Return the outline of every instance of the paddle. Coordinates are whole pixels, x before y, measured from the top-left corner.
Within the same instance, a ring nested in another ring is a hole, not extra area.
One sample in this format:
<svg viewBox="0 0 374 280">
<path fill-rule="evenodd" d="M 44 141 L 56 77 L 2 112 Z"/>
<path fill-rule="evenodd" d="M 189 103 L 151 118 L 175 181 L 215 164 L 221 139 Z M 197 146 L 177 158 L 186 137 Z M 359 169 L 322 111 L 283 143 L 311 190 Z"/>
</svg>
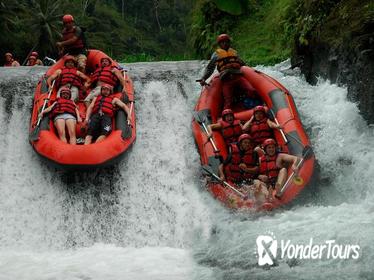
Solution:
<svg viewBox="0 0 374 280">
<path fill-rule="evenodd" d="M 309 159 L 313 154 L 313 151 L 311 147 L 309 146 L 305 146 L 302 152 L 302 157 L 298 164 L 297 165 L 297 171 L 301 167 L 305 159 Z M 276 194 L 276 197 L 279 198 L 281 197 L 288 187 L 290 182 L 297 173 L 298 172 L 293 171 L 290 175 L 286 181 L 278 194 Z"/>
<path fill-rule="evenodd" d="M 228 188 L 233 191 L 238 195 L 245 200 L 248 199 L 248 196 L 238 190 L 232 186 L 227 182 L 221 179 L 218 175 L 214 173 L 210 166 L 202 166 L 202 169 L 205 171 L 222 184 L 223 186 Z"/>
<path fill-rule="evenodd" d="M 40 126 L 41 121 L 44 116 L 40 116 L 42 117 L 39 117 L 36 125 L 34 128 L 33 132 L 32 130 L 29 136 L 29 141 L 32 142 L 39 140 Z M 49 91 L 48 96 L 44 101 L 41 111 L 39 111 L 39 113 L 43 111 L 44 111 L 45 108 L 49 100 L 54 87 L 55 81 L 56 80 L 54 80 Z"/>
<path fill-rule="evenodd" d="M 131 124 L 129 120 L 127 120 L 127 126 L 124 132 L 123 131 L 123 136 L 126 140 L 127 139 L 131 138 L 132 134 L 132 128 Z M 130 103 L 130 115 L 132 114 L 133 106 L 134 102 L 132 101 L 130 101 L 131 105 Z"/>
<path fill-rule="evenodd" d="M 203 79 L 199 79 L 195 81 L 198 82 L 199 82 L 201 86 L 209 86 L 208 82 L 207 84 L 206 81 L 202 80 Z"/>
<path fill-rule="evenodd" d="M 201 124 L 204 129 L 205 132 L 208 137 L 209 133 L 205 123 L 207 121 L 207 117 L 204 111 L 200 111 L 198 112 L 194 112 L 194 117 L 197 122 Z M 212 145 L 215 153 L 219 153 L 220 152 L 217 148 L 215 142 L 211 136 L 208 138 Z"/>
<path fill-rule="evenodd" d="M 285 142 L 286 145 L 288 142 L 288 140 L 285 134 L 285 133 L 282 128 L 279 128 L 280 131 L 283 138 Z M 271 109 L 269 109 L 270 112 L 273 118 L 278 126 L 280 125 L 277 119 L 273 110 Z"/>
</svg>

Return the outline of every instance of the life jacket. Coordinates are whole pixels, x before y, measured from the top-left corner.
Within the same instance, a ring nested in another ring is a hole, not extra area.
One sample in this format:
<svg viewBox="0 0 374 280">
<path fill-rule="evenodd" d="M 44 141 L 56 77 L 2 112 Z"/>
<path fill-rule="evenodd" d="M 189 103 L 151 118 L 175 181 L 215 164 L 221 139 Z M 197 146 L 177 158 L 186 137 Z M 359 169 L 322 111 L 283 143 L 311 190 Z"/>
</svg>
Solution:
<svg viewBox="0 0 374 280">
<path fill-rule="evenodd" d="M 268 156 L 264 155 L 260 157 L 260 168 L 259 166 L 260 171 L 259 171 L 261 175 L 265 175 L 268 176 L 269 180 L 271 183 L 275 183 L 276 180 L 278 176 L 280 168 L 276 165 L 277 154 L 273 155 L 275 156 Z"/>
<path fill-rule="evenodd" d="M 234 142 L 237 142 L 238 137 L 242 134 L 242 129 L 240 125 L 240 120 L 234 120 L 234 121 L 231 125 L 230 123 L 223 120 L 220 121 L 220 122 L 222 129 L 221 131 L 224 139 L 227 145 L 228 145 Z"/>
<path fill-rule="evenodd" d="M 75 53 L 80 50 L 85 48 L 85 46 L 82 36 L 83 38 L 83 29 L 82 31 L 82 35 L 71 45 L 66 45 L 64 46 L 65 50 L 65 53 L 69 53 L 71 54 Z M 70 39 L 75 36 L 76 28 L 76 26 L 74 26 L 70 31 L 66 30 L 66 28 L 63 29 L 62 34 L 63 35 L 62 40 L 65 41 Z"/>
<path fill-rule="evenodd" d="M 5 62 L 4 67 L 12 67 L 13 65 L 14 59 L 13 59 L 9 62 Z"/>
<path fill-rule="evenodd" d="M 267 138 L 272 138 L 272 130 L 267 123 L 267 119 L 266 117 L 259 121 L 254 120 L 252 123 L 250 130 L 250 134 L 252 137 L 256 145 L 262 144 L 264 140 L 269 139 Z"/>
<path fill-rule="evenodd" d="M 223 49 L 219 48 L 216 51 L 218 58 L 216 61 L 216 64 L 218 72 L 220 72 L 227 69 L 240 69 L 242 65 L 242 61 L 239 58 L 236 51 L 230 47 L 227 51 Z"/>
<path fill-rule="evenodd" d="M 116 75 L 112 73 L 113 68 L 116 68 L 113 66 L 108 66 L 104 67 L 98 67 L 92 75 L 92 82 L 94 83 L 98 81 L 99 81 L 112 85 L 113 87 L 117 85 L 118 79 Z"/>
<path fill-rule="evenodd" d="M 71 68 L 63 67 L 59 78 L 59 87 L 69 84 L 77 87 L 80 89 L 81 85 L 82 87 L 82 82 L 81 78 L 77 75 L 77 68 Z"/>
<path fill-rule="evenodd" d="M 93 110 L 93 114 L 100 113 L 100 112 L 104 114 L 110 116 L 108 117 L 113 117 L 115 109 L 115 108 L 112 103 L 114 97 L 109 96 L 105 97 L 101 95 L 99 95 L 96 99 Z"/>
<path fill-rule="evenodd" d="M 61 98 L 57 98 L 56 100 L 57 104 L 53 107 L 52 112 L 52 118 L 53 118 L 58 115 L 64 113 L 68 113 L 74 115 L 76 118 L 76 105 L 73 100 Z"/>
<path fill-rule="evenodd" d="M 255 175 L 247 173 L 240 169 L 239 166 L 241 163 L 245 163 L 247 167 L 251 167 L 249 168 L 256 166 L 255 161 L 253 149 L 250 149 L 244 153 L 240 151 L 240 150 L 237 144 L 232 144 L 230 145 L 231 151 L 231 159 L 229 163 L 225 167 L 225 173 L 229 180 L 237 181 L 247 179 L 252 179 L 256 177 Z"/>
</svg>

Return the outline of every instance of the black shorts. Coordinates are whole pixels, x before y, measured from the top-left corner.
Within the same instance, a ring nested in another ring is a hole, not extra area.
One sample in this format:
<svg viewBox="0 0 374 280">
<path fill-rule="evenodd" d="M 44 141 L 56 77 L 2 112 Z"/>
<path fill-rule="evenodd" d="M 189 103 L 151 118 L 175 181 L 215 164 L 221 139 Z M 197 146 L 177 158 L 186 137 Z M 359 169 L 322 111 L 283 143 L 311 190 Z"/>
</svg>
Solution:
<svg viewBox="0 0 374 280">
<path fill-rule="evenodd" d="M 87 135 L 93 136 L 94 137 L 98 137 L 102 135 L 106 136 L 110 134 L 112 130 L 112 122 L 111 118 L 107 115 L 102 115 L 101 117 L 98 113 L 96 114 L 95 114 L 91 117 L 89 122 Z"/>
</svg>

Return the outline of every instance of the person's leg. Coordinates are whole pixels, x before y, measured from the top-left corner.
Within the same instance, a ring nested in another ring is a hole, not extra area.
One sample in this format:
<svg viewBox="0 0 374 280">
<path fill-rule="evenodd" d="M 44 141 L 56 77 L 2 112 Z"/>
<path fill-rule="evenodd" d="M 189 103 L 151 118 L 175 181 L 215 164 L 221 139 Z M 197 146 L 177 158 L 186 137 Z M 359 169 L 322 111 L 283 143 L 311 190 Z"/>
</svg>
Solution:
<svg viewBox="0 0 374 280">
<path fill-rule="evenodd" d="M 79 91 L 78 87 L 74 86 L 72 86 L 71 89 L 71 100 L 75 102 L 78 101 L 79 95 Z"/>
<path fill-rule="evenodd" d="M 88 107 L 92 101 L 94 97 L 96 97 L 100 94 L 101 90 L 101 86 L 98 86 L 93 89 L 92 89 L 88 95 L 84 100 L 86 106 Z"/>
<path fill-rule="evenodd" d="M 237 80 L 236 78 L 236 82 L 235 86 L 239 87 L 240 89 L 246 93 L 248 97 L 253 98 L 257 97 L 255 93 L 256 91 L 249 81 L 243 76 L 239 76 Z"/>
<path fill-rule="evenodd" d="M 106 139 L 106 135 L 100 135 L 97 139 L 95 143 L 97 143 L 101 142 Z"/>
<path fill-rule="evenodd" d="M 55 123 L 54 123 L 58 133 L 59 139 L 64 142 L 67 143 L 67 141 L 65 131 L 65 120 L 63 119 L 59 119 L 55 120 Z"/>
<path fill-rule="evenodd" d="M 231 80 L 224 80 L 226 81 L 222 81 L 222 89 L 224 104 L 223 109 L 231 109 L 233 101 L 233 81 Z"/>
<path fill-rule="evenodd" d="M 280 191 L 287 179 L 287 170 L 286 168 L 282 168 L 279 172 L 275 186 L 276 193 L 279 194 Z"/>
<path fill-rule="evenodd" d="M 73 145 L 76 145 L 76 120 L 74 119 L 68 119 L 64 122 L 66 122 L 66 126 L 69 134 L 69 143 Z"/>
<path fill-rule="evenodd" d="M 86 55 L 82 54 L 80 54 L 76 56 L 77 64 L 77 66 L 78 70 L 84 73 L 85 73 L 85 71 L 87 59 Z"/>
</svg>

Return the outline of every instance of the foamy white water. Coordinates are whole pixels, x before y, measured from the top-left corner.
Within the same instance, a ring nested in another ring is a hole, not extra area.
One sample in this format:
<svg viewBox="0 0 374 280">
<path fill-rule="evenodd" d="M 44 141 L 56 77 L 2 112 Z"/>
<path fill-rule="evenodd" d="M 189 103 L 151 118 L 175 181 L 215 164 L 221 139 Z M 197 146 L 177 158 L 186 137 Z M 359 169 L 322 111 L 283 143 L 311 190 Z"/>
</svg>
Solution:
<svg viewBox="0 0 374 280">
<path fill-rule="evenodd" d="M 0 134 L 2 144 L 0 156 L 0 279 L 268 279 L 370 279 L 374 273 L 372 266 L 374 255 L 373 236 L 374 208 L 372 186 L 374 171 L 371 163 L 374 159 L 373 140 L 373 129 L 368 127 L 360 116 L 356 105 L 346 100 L 346 90 L 321 80 L 317 86 L 308 85 L 295 71 L 282 71 L 288 67 L 287 62 L 273 67 L 257 67 L 283 83 L 293 94 L 304 124 L 311 138 L 315 153 L 321 167 L 320 180 L 303 193 L 292 206 L 267 214 L 232 213 L 223 207 L 206 193 L 203 187 L 198 156 L 190 127 L 191 113 L 200 91 L 199 86 L 193 81 L 200 75 L 202 66 L 199 62 L 168 62 L 164 63 L 138 63 L 129 65 L 129 71 L 135 80 L 137 124 L 137 141 L 124 160 L 115 167 L 92 174 L 65 174 L 57 172 L 40 161 L 27 142 L 27 130 L 34 85 L 46 68 L 32 69 L 24 67 L 8 70 L 0 68 L 0 120 L 6 133 Z M 278 260 L 278 265 L 265 270 L 258 266 L 255 243 L 257 236 L 271 231 L 278 239 L 289 239 L 296 243 L 308 243 L 311 236 L 317 244 L 333 238 L 340 244 L 360 244 L 360 257 L 356 260 Z"/>
</svg>

